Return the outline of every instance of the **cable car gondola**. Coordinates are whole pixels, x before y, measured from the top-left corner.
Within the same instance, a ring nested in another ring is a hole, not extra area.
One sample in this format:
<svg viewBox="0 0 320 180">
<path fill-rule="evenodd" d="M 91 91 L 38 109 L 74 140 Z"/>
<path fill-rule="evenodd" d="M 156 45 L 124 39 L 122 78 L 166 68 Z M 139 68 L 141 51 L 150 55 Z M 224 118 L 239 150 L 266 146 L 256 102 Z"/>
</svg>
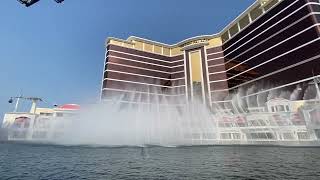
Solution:
<svg viewBox="0 0 320 180">
<path fill-rule="evenodd" d="M 22 4 L 23 4 L 27 7 L 28 7 L 38 2 L 39 1 L 41 0 L 17 0 Z M 57 3 L 61 3 L 65 0 L 53 0 Z"/>
</svg>

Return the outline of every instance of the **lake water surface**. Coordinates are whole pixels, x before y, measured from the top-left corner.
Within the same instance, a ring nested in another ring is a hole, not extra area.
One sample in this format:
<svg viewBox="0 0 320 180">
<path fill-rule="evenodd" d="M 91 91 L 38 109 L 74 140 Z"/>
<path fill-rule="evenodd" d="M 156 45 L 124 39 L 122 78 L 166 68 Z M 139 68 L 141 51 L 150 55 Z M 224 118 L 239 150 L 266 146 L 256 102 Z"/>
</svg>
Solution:
<svg viewBox="0 0 320 180">
<path fill-rule="evenodd" d="M 307 180 L 320 179 L 320 148 L 297 148 L 245 146 L 239 147 L 234 146 L 180 147 L 175 148 L 155 147 L 142 148 L 136 147 L 119 147 L 115 148 L 105 147 L 63 146 L 47 145 L 25 144 L 0 143 L 0 179 L 58 179 L 131 179 L 189 179 L 191 180 L 202 179 L 302 179 Z"/>
</svg>

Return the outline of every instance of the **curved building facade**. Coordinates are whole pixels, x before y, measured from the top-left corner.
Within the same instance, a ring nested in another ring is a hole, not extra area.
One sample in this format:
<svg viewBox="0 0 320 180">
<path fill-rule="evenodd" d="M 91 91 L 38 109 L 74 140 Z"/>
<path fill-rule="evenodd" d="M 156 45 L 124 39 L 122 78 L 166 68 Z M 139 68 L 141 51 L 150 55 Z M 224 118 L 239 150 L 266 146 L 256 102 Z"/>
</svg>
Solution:
<svg viewBox="0 0 320 180">
<path fill-rule="evenodd" d="M 132 102 L 149 101 L 164 98 L 171 100 L 179 99 L 180 104 L 197 99 L 210 106 L 215 103 L 222 102 L 229 93 L 236 91 L 240 88 L 248 88 L 259 85 L 265 91 L 280 88 L 292 89 L 301 83 L 301 91 L 305 90 L 308 83 L 320 74 L 320 0 L 258 0 L 219 33 L 211 35 L 207 35 L 190 38 L 176 44 L 170 45 L 137 37 L 130 37 L 126 40 L 114 38 L 108 38 L 106 42 L 106 56 L 101 99 L 108 99 L 115 96 L 122 96 L 123 101 Z M 248 96 L 253 95 L 258 92 L 253 91 L 244 95 Z M 139 97 L 131 95 L 139 93 Z"/>
</svg>

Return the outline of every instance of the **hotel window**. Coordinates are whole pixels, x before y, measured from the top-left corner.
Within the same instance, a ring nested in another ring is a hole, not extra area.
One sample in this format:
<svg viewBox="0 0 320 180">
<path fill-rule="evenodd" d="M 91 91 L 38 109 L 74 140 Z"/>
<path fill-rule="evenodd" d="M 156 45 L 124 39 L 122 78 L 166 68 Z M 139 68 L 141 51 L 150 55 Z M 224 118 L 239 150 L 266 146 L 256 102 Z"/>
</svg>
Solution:
<svg viewBox="0 0 320 180">
<path fill-rule="evenodd" d="M 45 113 L 42 112 L 41 111 L 40 116 L 53 116 L 53 114 L 51 113 Z"/>
<path fill-rule="evenodd" d="M 223 43 L 227 41 L 229 38 L 229 36 L 228 31 L 226 32 L 221 36 Z"/>
<path fill-rule="evenodd" d="M 205 133 L 202 135 L 203 139 L 216 139 L 216 137 L 214 133 Z"/>
<path fill-rule="evenodd" d="M 62 113 L 56 113 L 56 117 L 63 117 L 65 115 Z"/>
<path fill-rule="evenodd" d="M 292 133 L 283 133 L 283 138 L 286 139 L 290 139 L 288 140 L 292 139 L 295 139 Z"/>
<path fill-rule="evenodd" d="M 258 6 L 251 11 L 250 13 L 252 20 L 253 21 L 259 17 L 259 16 L 263 14 L 263 12 L 260 5 Z"/>
<path fill-rule="evenodd" d="M 229 31 L 230 31 L 230 33 L 231 37 L 232 37 L 239 32 L 238 25 L 239 24 L 236 24 L 232 26 Z"/>
<path fill-rule="evenodd" d="M 245 28 L 250 22 L 249 17 L 247 14 L 246 16 L 242 18 L 239 22 L 239 24 L 241 29 Z"/>
<path fill-rule="evenodd" d="M 129 48 L 133 48 L 133 45 L 128 43 L 123 43 L 123 46 Z"/>
<path fill-rule="evenodd" d="M 311 8 L 313 12 L 320 12 L 320 6 L 318 5 L 313 5 L 315 6 L 310 6 L 310 8 Z M 320 2 L 320 1 L 319 0 L 319 2 Z"/>
<path fill-rule="evenodd" d="M 290 110 L 288 104 L 286 107 L 286 111 L 289 112 Z"/>
<path fill-rule="evenodd" d="M 163 48 L 163 54 L 169 56 L 170 56 L 170 49 L 168 48 Z"/>
<path fill-rule="evenodd" d="M 162 47 L 155 45 L 154 46 L 154 52 L 158 54 L 162 54 Z"/>
<path fill-rule="evenodd" d="M 310 134 L 307 132 L 298 132 L 297 134 L 299 139 L 310 139 Z"/>
<path fill-rule="evenodd" d="M 269 139 L 274 139 L 275 138 L 274 134 L 270 133 L 266 133 L 266 135 L 268 138 Z"/>
<path fill-rule="evenodd" d="M 312 5 L 314 6 L 310 6 L 312 10 L 312 12 L 320 12 L 320 6 L 318 5 Z M 315 14 L 314 16 L 317 22 L 319 23 L 320 21 L 320 15 L 319 14 Z"/>
<path fill-rule="evenodd" d="M 277 4 L 278 2 L 278 0 L 274 0 L 270 1 L 266 6 L 264 6 L 265 11 L 269 10 L 271 8 Z"/>
<path fill-rule="evenodd" d="M 108 68 L 108 64 L 106 62 L 105 68 L 105 72 Z"/>
<path fill-rule="evenodd" d="M 144 44 L 144 51 L 151 52 L 153 52 L 153 45 L 145 43 Z"/>
<path fill-rule="evenodd" d="M 315 133 L 316 137 L 320 140 L 320 129 L 315 129 Z"/>
<path fill-rule="evenodd" d="M 221 139 L 231 139 L 231 135 L 233 134 L 230 133 L 221 133 L 220 136 Z"/>
<path fill-rule="evenodd" d="M 317 17 L 316 18 L 318 23 L 320 22 L 320 15 L 318 14 L 317 14 L 313 16 Z"/>
<path fill-rule="evenodd" d="M 284 106 L 282 105 L 278 105 L 277 107 L 276 105 L 277 112 L 284 112 L 285 110 Z"/>
<path fill-rule="evenodd" d="M 192 133 L 192 138 L 195 139 L 200 139 L 201 135 L 202 134 L 196 133 Z"/>
<path fill-rule="evenodd" d="M 134 48 L 140 50 L 144 49 L 143 48 L 143 43 L 138 41 L 134 41 Z"/>
<path fill-rule="evenodd" d="M 237 133 L 232 133 L 233 137 L 233 139 L 241 139 L 241 134 Z"/>
</svg>

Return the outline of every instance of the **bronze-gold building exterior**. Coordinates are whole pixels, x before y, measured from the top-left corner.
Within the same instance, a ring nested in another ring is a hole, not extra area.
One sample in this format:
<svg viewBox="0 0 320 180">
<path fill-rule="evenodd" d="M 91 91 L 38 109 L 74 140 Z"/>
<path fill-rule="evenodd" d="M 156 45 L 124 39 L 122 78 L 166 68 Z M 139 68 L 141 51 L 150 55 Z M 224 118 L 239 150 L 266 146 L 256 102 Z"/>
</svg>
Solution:
<svg viewBox="0 0 320 180">
<path fill-rule="evenodd" d="M 211 35 L 205 35 L 187 39 L 176 44 L 170 45 L 137 37 L 130 37 L 126 40 L 114 38 L 108 38 L 106 44 L 106 56 L 101 99 L 107 99 L 117 96 L 122 96 L 129 102 L 135 102 L 144 99 L 162 98 L 177 99 L 187 101 L 198 99 L 209 105 L 221 101 L 231 92 L 241 87 L 247 88 L 260 83 L 264 90 L 271 88 L 291 88 L 300 83 L 307 83 L 320 74 L 320 0 L 258 0 L 219 33 Z M 129 95 L 139 93 L 139 98 Z"/>
</svg>

